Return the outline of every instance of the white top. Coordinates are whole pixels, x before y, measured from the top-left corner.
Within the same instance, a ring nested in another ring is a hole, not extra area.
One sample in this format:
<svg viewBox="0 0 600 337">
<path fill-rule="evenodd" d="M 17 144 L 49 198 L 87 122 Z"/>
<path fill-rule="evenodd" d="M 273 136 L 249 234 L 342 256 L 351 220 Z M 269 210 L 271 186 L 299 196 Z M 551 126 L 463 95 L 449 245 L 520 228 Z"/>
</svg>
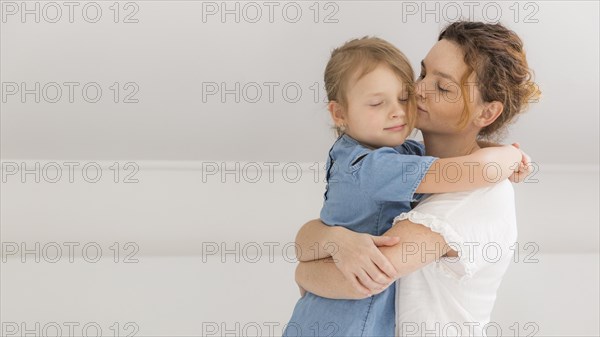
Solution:
<svg viewBox="0 0 600 337">
<path fill-rule="evenodd" d="M 448 244 L 458 252 L 459 257 L 444 257 L 400 279 L 396 284 L 396 336 L 485 336 L 486 329 L 491 336 L 497 334 L 495 324 L 489 320 L 501 280 L 512 260 L 517 234 L 513 186 L 507 179 L 493 186 L 466 192 L 436 194 L 429 196 L 410 212 L 401 214 L 394 219 L 394 225 L 397 221 L 408 219 L 414 223 L 421 224 L 442 235 Z"/>
</svg>

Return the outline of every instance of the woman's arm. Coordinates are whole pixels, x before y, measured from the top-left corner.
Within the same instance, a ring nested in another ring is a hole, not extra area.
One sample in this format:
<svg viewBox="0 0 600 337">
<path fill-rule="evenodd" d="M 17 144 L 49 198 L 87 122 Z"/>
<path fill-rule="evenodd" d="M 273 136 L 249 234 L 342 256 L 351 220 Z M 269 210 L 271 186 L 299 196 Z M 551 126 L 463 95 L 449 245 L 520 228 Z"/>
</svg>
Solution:
<svg viewBox="0 0 600 337">
<path fill-rule="evenodd" d="M 300 262 L 296 269 L 295 276 L 296 283 L 302 288 L 311 293 L 324 297 L 334 299 L 362 299 L 370 296 L 371 291 L 363 286 L 355 279 L 354 281 L 346 279 L 339 269 L 335 265 L 331 257 L 307 262 Z"/>
<path fill-rule="evenodd" d="M 359 251 L 353 254 L 345 249 L 348 247 L 354 248 L 362 245 L 369 245 L 373 247 L 387 245 L 394 245 L 398 243 L 398 238 L 387 236 L 375 236 L 367 234 L 353 232 L 342 226 L 330 226 L 326 225 L 319 219 L 314 219 L 303 225 L 297 234 L 295 241 L 296 247 L 296 256 L 298 261 L 305 262 L 339 255 L 337 253 L 343 250 L 342 255 L 352 258 L 359 254 L 365 255 L 366 251 Z M 377 251 L 378 255 L 382 258 L 373 257 L 380 265 L 382 269 L 392 272 L 391 264 L 387 261 L 383 261 L 381 254 Z"/>
<path fill-rule="evenodd" d="M 511 145 L 484 148 L 466 156 L 438 159 L 432 164 L 422 180 L 415 193 L 442 193 L 467 191 L 479 188 L 491 186 L 501 181 L 510 177 L 514 172 L 519 170 L 522 159 L 522 154 L 520 150 Z M 410 172 L 406 172 L 403 174 L 410 174 Z"/>
<path fill-rule="evenodd" d="M 387 236 L 375 236 L 368 234 L 354 232 L 344 227 L 338 226 L 327 226 L 317 218 L 305 224 L 298 233 L 296 239 L 296 251 L 298 260 L 302 263 L 315 260 L 324 262 L 320 259 L 329 258 L 326 262 L 336 267 L 346 279 L 354 280 L 359 279 L 362 284 L 374 288 L 389 284 L 396 278 L 397 272 L 389 261 L 377 247 L 382 246 L 393 246 L 399 242 L 399 238 Z M 354 287 L 361 288 L 359 282 L 353 282 Z"/>
<path fill-rule="evenodd" d="M 400 243 L 390 247 L 379 247 L 381 252 L 392 264 L 398 273 L 396 279 L 406 275 L 436 260 L 445 255 L 450 256 L 457 256 L 456 251 L 452 250 L 441 235 L 422 225 L 413 223 L 407 220 L 399 222 L 383 235 L 400 237 Z M 319 260 L 307 262 L 301 262 L 296 269 L 296 282 L 306 290 L 323 297 L 338 299 L 360 299 L 368 297 L 368 293 L 375 294 L 379 293 L 389 286 L 393 281 L 382 287 L 378 287 L 361 284 L 357 279 L 349 279 L 337 268 L 331 257 Z"/>
<path fill-rule="evenodd" d="M 328 226 L 324 224 L 318 219 L 314 219 L 303 225 L 297 234 L 295 239 L 296 249 L 296 256 L 299 261 L 303 262 L 321 259 L 332 256 L 337 250 L 338 245 L 335 243 L 337 234 L 342 229 L 346 229 L 339 226 Z"/>
</svg>

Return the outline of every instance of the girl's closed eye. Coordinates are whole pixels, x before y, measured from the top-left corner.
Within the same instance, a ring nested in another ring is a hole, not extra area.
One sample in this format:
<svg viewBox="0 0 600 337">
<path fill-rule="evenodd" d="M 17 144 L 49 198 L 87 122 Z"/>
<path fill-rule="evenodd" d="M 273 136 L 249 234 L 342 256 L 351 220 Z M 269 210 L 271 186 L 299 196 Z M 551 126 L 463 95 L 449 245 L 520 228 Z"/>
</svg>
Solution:
<svg viewBox="0 0 600 337">
<path fill-rule="evenodd" d="M 384 102 L 379 101 L 381 102 L 376 102 L 368 104 L 371 105 L 369 106 L 375 107 L 380 105 Z"/>
</svg>

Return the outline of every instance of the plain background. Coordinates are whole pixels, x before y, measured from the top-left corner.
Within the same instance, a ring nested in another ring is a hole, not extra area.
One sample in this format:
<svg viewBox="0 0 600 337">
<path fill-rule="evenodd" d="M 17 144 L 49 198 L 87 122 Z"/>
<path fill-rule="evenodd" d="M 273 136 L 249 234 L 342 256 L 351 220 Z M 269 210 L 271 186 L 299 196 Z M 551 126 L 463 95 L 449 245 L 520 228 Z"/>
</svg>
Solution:
<svg viewBox="0 0 600 337">
<path fill-rule="evenodd" d="M 75 2 L 72 18 L 64 2 L 1 2 L 0 77 L 2 84 L 0 127 L 2 170 L 0 225 L 2 247 L 0 315 L 4 335 L 16 326 L 30 329 L 57 321 L 66 336 L 66 322 L 79 322 L 79 328 L 96 321 L 105 335 L 131 333 L 123 325 L 133 321 L 140 335 L 257 335 L 277 335 L 290 316 L 298 294 L 293 279 L 293 250 L 288 248 L 301 224 L 318 216 L 324 190 L 322 166 L 334 138 L 325 106 L 322 74 L 331 50 L 349 39 L 369 35 L 385 38 L 403 50 L 416 70 L 442 28 L 461 11 L 464 18 L 493 22 L 497 19 L 523 37 L 530 65 L 544 95 L 510 129 L 504 143 L 518 141 L 538 166 L 535 177 L 515 187 L 519 226 L 519 251 L 501 287 L 492 319 L 501 326 L 503 335 L 598 335 L 599 159 L 599 7 L 596 1 L 406 2 L 381 1 L 211 2 L 189 1 Z M 82 259 L 82 247 L 90 242 L 102 248 L 101 258 L 95 263 Z M 82 168 L 88 164 L 87 179 L 99 166 L 102 176 L 96 184 L 85 180 Z M 72 264 L 67 257 L 69 241 L 79 244 Z M 53 241 L 62 247 L 62 256 L 54 264 L 52 246 Z M 91 102 L 96 88 L 103 90 L 97 102 Z M 67 164 L 76 165 L 71 183 Z M 13 242 L 20 248 L 15 254 L 7 252 Z M 22 17 L 23 9 L 34 10 Z M 115 241 L 120 255 L 115 258 Z"/>
</svg>

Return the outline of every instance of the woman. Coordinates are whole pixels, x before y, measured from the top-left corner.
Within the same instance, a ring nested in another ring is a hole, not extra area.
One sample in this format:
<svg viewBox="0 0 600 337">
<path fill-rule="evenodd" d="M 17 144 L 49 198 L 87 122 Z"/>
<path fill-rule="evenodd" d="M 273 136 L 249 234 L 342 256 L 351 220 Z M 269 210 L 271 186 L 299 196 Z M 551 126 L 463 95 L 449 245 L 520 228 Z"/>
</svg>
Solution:
<svg viewBox="0 0 600 337">
<path fill-rule="evenodd" d="M 303 255 L 296 272 L 296 279 L 301 288 L 323 297 L 341 299 L 362 299 L 365 288 L 374 295 L 386 289 L 396 279 L 403 277 L 396 285 L 396 334 L 483 335 L 493 307 L 498 287 L 510 261 L 517 233 L 513 189 L 508 180 L 493 186 L 468 192 L 431 195 L 410 212 L 399 215 L 385 236 L 398 236 L 400 241 L 387 241 L 385 247 L 376 247 L 374 243 L 383 244 L 380 238 L 352 232 L 339 226 L 327 226 L 317 220 L 307 223 L 299 232 L 296 241 L 302 251 L 314 251 L 314 243 L 318 243 L 318 253 L 333 256 L 309 262 Z M 418 112 L 417 128 L 422 131 L 427 155 L 442 158 L 466 155 L 479 149 L 477 139 L 494 137 L 524 109 L 529 101 L 540 94 L 532 82 L 521 40 L 515 33 L 500 25 L 458 21 L 446 28 L 421 64 L 422 68 L 416 89 Z"/>
</svg>

